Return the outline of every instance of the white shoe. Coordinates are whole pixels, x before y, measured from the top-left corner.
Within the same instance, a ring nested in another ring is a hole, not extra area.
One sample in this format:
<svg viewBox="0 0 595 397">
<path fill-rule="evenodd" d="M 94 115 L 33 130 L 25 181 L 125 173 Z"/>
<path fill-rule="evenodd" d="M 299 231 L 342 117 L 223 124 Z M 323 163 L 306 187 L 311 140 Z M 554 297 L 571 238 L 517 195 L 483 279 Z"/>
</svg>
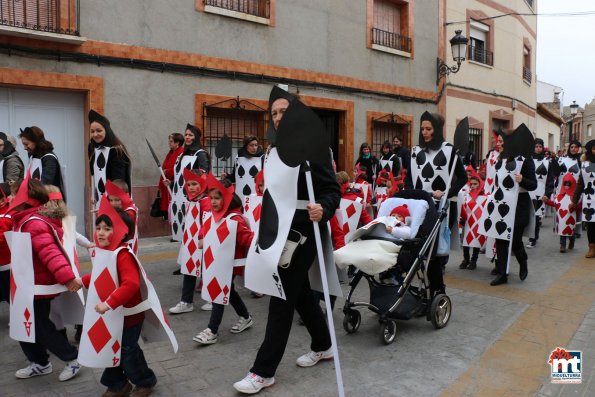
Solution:
<svg viewBox="0 0 595 397">
<path fill-rule="evenodd" d="M 212 309 L 212 303 L 210 302 L 209 302 L 205 303 L 205 304 L 201 306 L 201 310 L 206 311 L 211 311 Z"/>
<path fill-rule="evenodd" d="M 59 380 L 62 381 L 66 381 L 70 379 L 71 379 L 77 375 L 81 368 L 81 366 L 76 359 L 67 363 L 63 370 L 62 371 L 59 376 Z"/>
<path fill-rule="evenodd" d="M 253 373 L 249 372 L 245 378 L 237 382 L 233 385 L 236 390 L 242 393 L 247 394 L 255 394 L 264 388 L 272 386 L 275 382 L 274 377 L 268 378 L 264 378 Z"/>
<path fill-rule="evenodd" d="M 32 362 L 26 367 L 18 370 L 15 374 L 16 378 L 24 379 L 36 376 L 51 374 L 53 370 L 52 365 L 49 361 L 46 366 L 42 366 L 36 363 Z"/>
<path fill-rule="evenodd" d="M 325 351 L 317 352 L 311 351 L 303 355 L 296 360 L 296 364 L 301 367 L 310 367 L 315 365 L 321 360 L 325 360 L 332 359 L 333 357 L 332 347 Z"/>
<path fill-rule="evenodd" d="M 207 345 L 216 343 L 218 340 L 218 334 L 212 332 L 210 328 L 206 328 L 206 329 L 200 332 L 200 333 L 193 337 L 193 341 L 194 341 L 198 343 Z"/>
<path fill-rule="evenodd" d="M 250 316 L 247 318 L 240 317 L 238 321 L 230 330 L 230 332 L 235 334 L 240 333 L 252 326 L 254 322 L 252 317 Z"/>
<path fill-rule="evenodd" d="M 184 313 L 191 312 L 195 309 L 192 303 L 188 303 L 181 301 L 175 306 L 169 309 L 170 314 L 179 314 Z"/>
</svg>

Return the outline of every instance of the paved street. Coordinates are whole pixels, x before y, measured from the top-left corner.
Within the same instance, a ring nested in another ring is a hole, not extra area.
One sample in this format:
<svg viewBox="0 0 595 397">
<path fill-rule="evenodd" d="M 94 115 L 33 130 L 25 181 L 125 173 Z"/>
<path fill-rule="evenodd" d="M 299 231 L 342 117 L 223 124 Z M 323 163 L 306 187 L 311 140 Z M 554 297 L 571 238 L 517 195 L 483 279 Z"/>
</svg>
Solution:
<svg viewBox="0 0 595 397">
<path fill-rule="evenodd" d="M 398 323 L 397 341 L 387 347 L 379 342 L 377 318 L 369 312 L 362 312 L 362 326 L 356 334 L 347 335 L 341 325 L 343 314 L 337 309 L 334 317 L 347 396 L 533 396 L 595 395 L 595 387 L 592 383 L 595 366 L 595 340 L 593 336 L 595 320 L 595 261 L 584 259 L 586 233 L 577 243 L 577 248 L 569 253 L 559 254 L 557 237 L 551 231 L 552 218 L 547 218 L 538 249 L 529 250 L 529 277 L 522 283 L 518 278 L 518 264 L 513 260 L 508 285 L 489 287 L 491 265 L 482 256 L 475 271 L 457 269 L 463 252 L 453 253 L 447 271 L 447 290 L 453 302 L 453 316 L 447 328 L 436 331 L 424 317 Z M 237 319 L 231 307 L 225 311 L 218 344 L 202 347 L 192 341 L 192 336 L 206 327 L 210 313 L 198 311 L 169 317 L 181 347 L 175 355 L 167 343 L 145 344 L 143 348 L 151 367 L 159 377 L 155 396 L 236 396 L 232 384 L 243 377 L 251 365 L 262 338 L 266 321 L 267 299 L 252 299 L 244 288 L 238 288 L 255 320 L 255 327 L 235 336 L 227 331 Z M 101 370 L 84 368 L 76 379 L 62 383 L 56 379 L 63 364 L 53 356 L 54 374 L 26 380 L 16 380 L 13 372 L 26 363 L 17 343 L 8 337 L 8 306 L 3 303 L 0 307 L 0 396 L 98 396 L 105 390 L 99 382 Z M 296 323 L 273 387 L 259 394 L 265 396 L 336 396 L 335 374 L 331 361 L 306 369 L 296 367 L 295 359 L 308 350 L 307 331 Z M 141 258 L 158 291 L 163 306 L 167 308 L 179 301 L 182 277 L 170 275 L 175 266 L 176 244 L 161 238 L 144 240 L 141 245 Z M 557 346 L 583 350 L 583 383 L 579 385 L 551 385 L 548 356 Z M 360 284 L 359 295 L 366 300 L 367 287 Z M 202 303 L 197 294 L 198 307 Z"/>
</svg>

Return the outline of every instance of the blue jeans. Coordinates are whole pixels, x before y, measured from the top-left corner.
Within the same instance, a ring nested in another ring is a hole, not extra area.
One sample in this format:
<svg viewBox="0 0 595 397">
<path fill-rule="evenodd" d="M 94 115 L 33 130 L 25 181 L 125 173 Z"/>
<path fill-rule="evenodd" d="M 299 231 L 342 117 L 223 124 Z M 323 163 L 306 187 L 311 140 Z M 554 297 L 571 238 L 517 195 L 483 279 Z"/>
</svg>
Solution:
<svg viewBox="0 0 595 397">
<path fill-rule="evenodd" d="M 100 380 L 101 384 L 107 387 L 109 391 L 120 391 L 130 380 L 135 386 L 145 387 L 149 387 L 156 384 L 157 380 L 153 371 L 148 366 L 142 350 L 138 344 L 143 322 L 131 327 L 127 327 L 123 328 L 121 359 L 119 366 L 105 369 Z"/>
</svg>

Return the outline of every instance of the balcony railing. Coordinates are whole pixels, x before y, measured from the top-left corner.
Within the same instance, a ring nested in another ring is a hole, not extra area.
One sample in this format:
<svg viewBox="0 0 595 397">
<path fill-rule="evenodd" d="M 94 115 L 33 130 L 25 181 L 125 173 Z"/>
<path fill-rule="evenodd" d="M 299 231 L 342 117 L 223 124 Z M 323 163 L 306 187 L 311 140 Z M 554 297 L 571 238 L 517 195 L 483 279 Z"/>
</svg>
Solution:
<svg viewBox="0 0 595 397">
<path fill-rule="evenodd" d="M 205 6 L 210 6 L 243 13 L 267 19 L 270 18 L 270 0 L 204 0 Z"/>
<path fill-rule="evenodd" d="M 522 71 L 523 75 L 523 78 L 526 82 L 531 83 L 532 81 L 532 73 L 530 69 L 524 66 L 523 67 Z"/>
<path fill-rule="evenodd" d="M 411 53 L 411 38 L 392 32 L 381 30 L 376 28 L 372 28 L 372 43 L 375 44 L 406 52 Z"/>
<path fill-rule="evenodd" d="M 468 60 L 473 61 L 491 66 L 493 66 L 493 52 L 481 49 L 474 46 L 468 46 Z"/>
<path fill-rule="evenodd" d="M 18 28 L 76 36 L 80 36 L 79 25 L 80 20 L 79 15 L 79 6 L 80 0 L 0 0 L 0 26 L 8 26 Z"/>
</svg>

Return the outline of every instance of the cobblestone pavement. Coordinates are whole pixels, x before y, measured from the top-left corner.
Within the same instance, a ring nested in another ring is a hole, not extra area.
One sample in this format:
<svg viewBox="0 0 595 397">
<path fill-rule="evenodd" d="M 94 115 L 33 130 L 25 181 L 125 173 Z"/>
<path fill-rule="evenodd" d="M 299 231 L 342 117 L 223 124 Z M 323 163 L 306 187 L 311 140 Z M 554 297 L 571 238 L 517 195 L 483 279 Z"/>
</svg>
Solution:
<svg viewBox="0 0 595 397">
<path fill-rule="evenodd" d="M 592 382 L 595 365 L 595 340 L 593 336 L 595 320 L 595 261 L 585 260 L 586 234 L 577 243 L 577 249 L 560 255 L 556 236 L 551 233 L 552 218 L 547 218 L 538 247 L 529 251 L 529 277 L 522 283 L 518 278 L 518 266 L 513 259 L 508 285 L 489 287 L 491 265 L 482 256 L 475 271 L 457 269 L 463 253 L 457 252 L 451 256 L 446 275 L 447 291 L 453 302 L 453 317 L 446 328 L 436 331 L 424 317 L 398 322 L 397 342 L 387 346 L 380 343 L 377 317 L 369 311 L 362 311 L 362 325 L 356 334 L 346 334 L 342 327 L 342 300 L 337 301 L 334 317 L 345 387 L 346 396 L 436 396 L 538 396 L 595 395 L 595 387 Z M 195 312 L 169 317 L 181 348 L 175 355 L 168 343 L 142 344 L 148 362 L 159 378 L 154 396 L 237 396 L 231 384 L 245 376 L 253 361 L 263 336 L 266 320 L 268 298 L 252 299 L 247 290 L 239 286 L 239 291 L 255 320 L 255 326 L 237 336 L 227 331 L 238 320 L 232 308 L 226 309 L 217 344 L 204 347 L 192 342 L 192 337 L 207 326 L 209 313 L 197 309 L 203 302 L 197 293 Z M 102 370 L 84 368 L 77 377 L 67 382 L 59 382 L 57 378 L 63 364 L 53 356 L 54 374 L 23 380 L 15 379 L 14 372 L 26 363 L 18 344 L 8 337 L 8 306 L 0 303 L 0 396 L 99 396 L 105 389 L 99 382 Z M 331 361 L 306 369 L 295 366 L 295 359 L 308 350 L 309 342 L 305 328 L 296 322 L 276 377 L 277 384 L 259 394 L 265 396 L 337 396 L 334 367 Z M 163 306 L 167 308 L 179 302 L 182 278 L 171 274 L 175 267 L 177 245 L 164 238 L 142 240 L 140 250 L 141 258 L 158 291 Z M 549 352 L 558 346 L 582 350 L 585 364 L 582 385 L 554 385 L 550 383 Z M 368 286 L 361 284 L 356 292 L 358 297 L 367 300 Z M 82 267 L 89 272 L 89 263 Z"/>
</svg>

